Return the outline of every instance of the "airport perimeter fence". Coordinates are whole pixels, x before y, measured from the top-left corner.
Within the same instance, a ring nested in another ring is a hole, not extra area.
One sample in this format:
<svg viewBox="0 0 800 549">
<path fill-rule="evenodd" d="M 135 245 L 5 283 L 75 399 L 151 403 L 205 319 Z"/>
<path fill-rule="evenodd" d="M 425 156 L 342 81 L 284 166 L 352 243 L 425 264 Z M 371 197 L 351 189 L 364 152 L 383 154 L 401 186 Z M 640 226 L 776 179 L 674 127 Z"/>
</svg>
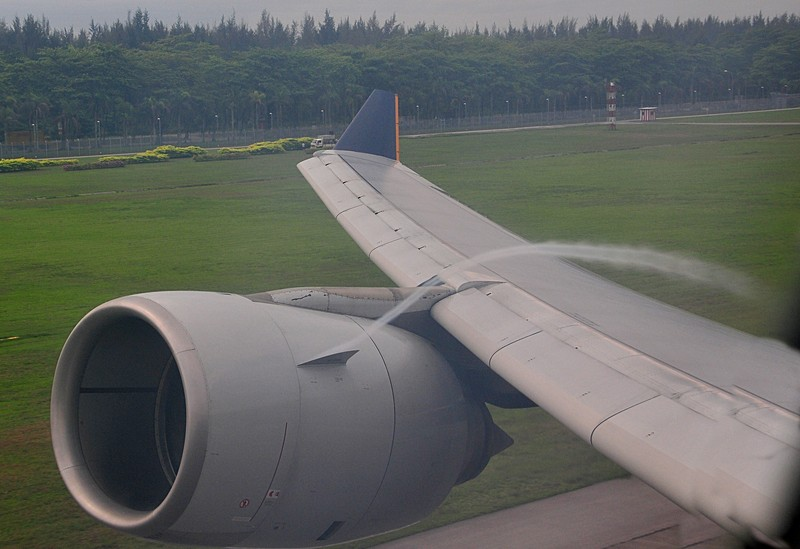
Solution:
<svg viewBox="0 0 800 549">
<path fill-rule="evenodd" d="M 314 137 L 321 134 L 341 134 L 346 124 L 323 127 L 317 125 L 301 127 L 208 132 L 187 134 L 165 133 L 161 135 L 117 136 L 103 136 L 55 141 L 46 140 L 32 136 L 28 142 L 18 143 L 0 142 L 0 158 L 46 158 L 117 155 L 140 152 L 162 145 L 188 146 L 193 145 L 212 149 L 222 147 L 244 146 L 261 141 L 271 141 L 287 137 Z M 601 108 L 588 108 L 581 110 L 549 110 L 536 112 L 499 114 L 483 116 L 479 114 L 452 118 L 427 118 L 414 114 L 401 117 L 401 135 L 429 134 L 568 124 L 602 123 L 606 121 L 607 112 L 603 104 Z M 738 98 L 726 101 L 654 105 L 641 105 L 657 108 L 658 116 L 698 115 L 800 107 L 800 94 L 788 95 L 773 94 L 771 98 L 753 99 Z M 617 121 L 639 120 L 639 106 L 631 106 L 618 103 Z"/>
<path fill-rule="evenodd" d="M 405 116 L 401 122 L 401 133 L 406 135 L 413 134 L 425 134 L 494 129 L 576 124 L 603 123 L 607 121 L 607 111 L 604 104 L 601 108 L 588 108 L 581 110 L 558 110 L 487 116 L 472 116 L 457 118 L 449 118 L 419 119 L 414 116 Z M 748 99 L 740 98 L 724 101 L 653 105 L 640 105 L 644 107 L 656 107 L 658 117 L 683 116 L 740 112 L 796 107 L 800 107 L 800 94 L 757 99 Z M 622 105 L 618 100 L 616 118 L 618 122 L 639 120 L 639 106 Z"/>
<path fill-rule="evenodd" d="M 0 159 L 25 157 L 32 158 L 47 158 L 120 155 L 140 152 L 164 145 L 186 146 L 193 145 L 211 149 L 223 147 L 246 146 L 256 142 L 277 140 L 281 138 L 314 136 L 320 133 L 326 133 L 316 126 L 298 128 L 243 130 L 183 134 L 169 133 L 165 132 L 161 135 L 107 136 L 88 137 L 54 141 L 31 137 L 24 143 L 7 143 L 0 141 Z"/>
</svg>

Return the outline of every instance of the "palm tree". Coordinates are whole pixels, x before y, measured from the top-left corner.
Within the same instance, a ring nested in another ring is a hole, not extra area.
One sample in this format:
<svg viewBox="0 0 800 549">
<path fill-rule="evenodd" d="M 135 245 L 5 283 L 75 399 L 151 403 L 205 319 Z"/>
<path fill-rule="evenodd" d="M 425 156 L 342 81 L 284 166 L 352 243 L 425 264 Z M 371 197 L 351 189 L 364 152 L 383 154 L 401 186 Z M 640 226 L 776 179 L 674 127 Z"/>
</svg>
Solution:
<svg viewBox="0 0 800 549">
<path fill-rule="evenodd" d="M 257 90 L 253 90 L 248 96 L 249 99 L 253 105 L 254 111 L 253 119 L 253 123 L 254 139 L 257 131 L 259 117 L 259 107 L 263 105 L 266 98 L 266 94 Z"/>
</svg>

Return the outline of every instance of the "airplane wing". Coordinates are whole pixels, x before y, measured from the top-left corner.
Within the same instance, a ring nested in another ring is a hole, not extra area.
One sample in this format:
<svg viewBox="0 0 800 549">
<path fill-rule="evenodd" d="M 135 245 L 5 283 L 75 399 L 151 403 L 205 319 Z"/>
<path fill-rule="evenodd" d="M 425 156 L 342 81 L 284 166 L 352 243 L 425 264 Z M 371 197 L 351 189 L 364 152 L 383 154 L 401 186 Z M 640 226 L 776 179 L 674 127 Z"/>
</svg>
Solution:
<svg viewBox="0 0 800 549">
<path fill-rule="evenodd" d="M 350 125 L 334 150 L 319 152 L 298 167 L 339 223 L 378 267 L 400 287 L 439 286 L 451 292 L 431 307 L 431 317 L 501 377 L 604 454 L 688 510 L 703 514 L 734 533 L 777 538 L 785 527 L 788 499 L 793 496 L 791 479 L 800 460 L 800 356 L 779 342 L 753 337 L 658 302 L 610 282 L 560 258 L 536 253 L 528 242 L 463 205 L 399 161 L 396 95 L 376 90 Z"/>
</svg>

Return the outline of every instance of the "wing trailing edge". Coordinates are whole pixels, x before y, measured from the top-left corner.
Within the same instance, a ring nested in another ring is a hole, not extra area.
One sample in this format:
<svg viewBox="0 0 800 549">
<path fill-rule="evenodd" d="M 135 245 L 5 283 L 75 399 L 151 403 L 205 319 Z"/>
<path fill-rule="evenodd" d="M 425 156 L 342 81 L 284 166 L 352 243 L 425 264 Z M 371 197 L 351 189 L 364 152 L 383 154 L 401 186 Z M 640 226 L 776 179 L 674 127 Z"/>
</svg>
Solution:
<svg viewBox="0 0 800 549">
<path fill-rule="evenodd" d="M 782 540 L 800 472 L 800 418 L 797 414 L 799 355 L 782 346 L 722 327 L 625 290 L 561 260 L 530 254 L 493 257 L 494 251 L 524 249 L 526 241 L 452 199 L 446 193 L 397 161 L 389 146 L 380 149 L 371 135 L 354 135 L 382 124 L 386 143 L 392 144 L 391 93 L 378 99 L 371 97 L 346 132 L 352 134 L 333 151 L 321 152 L 297 166 L 336 219 L 373 262 L 399 286 L 416 287 L 437 279 L 449 293 L 430 308 L 432 318 L 499 376 L 594 447 L 686 509 L 707 516 L 736 535 Z"/>
<path fill-rule="evenodd" d="M 366 153 L 385 157 L 399 162 L 399 108 L 397 95 L 391 92 L 380 90 L 374 90 L 340 138 L 334 150 Z"/>
</svg>

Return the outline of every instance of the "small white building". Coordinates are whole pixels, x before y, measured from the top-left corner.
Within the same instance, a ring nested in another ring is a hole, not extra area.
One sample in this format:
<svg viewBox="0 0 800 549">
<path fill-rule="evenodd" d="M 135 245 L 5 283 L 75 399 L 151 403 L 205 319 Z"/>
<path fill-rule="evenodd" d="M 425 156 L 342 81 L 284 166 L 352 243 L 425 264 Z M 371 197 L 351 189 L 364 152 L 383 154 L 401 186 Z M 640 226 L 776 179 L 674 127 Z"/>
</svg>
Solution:
<svg viewBox="0 0 800 549">
<path fill-rule="evenodd" d="M 640 116 L 639 120 L 643 122 L 656 120 L 656 115 L 657 107 L 639 107 L 639 116 Z"/>
</svg>

